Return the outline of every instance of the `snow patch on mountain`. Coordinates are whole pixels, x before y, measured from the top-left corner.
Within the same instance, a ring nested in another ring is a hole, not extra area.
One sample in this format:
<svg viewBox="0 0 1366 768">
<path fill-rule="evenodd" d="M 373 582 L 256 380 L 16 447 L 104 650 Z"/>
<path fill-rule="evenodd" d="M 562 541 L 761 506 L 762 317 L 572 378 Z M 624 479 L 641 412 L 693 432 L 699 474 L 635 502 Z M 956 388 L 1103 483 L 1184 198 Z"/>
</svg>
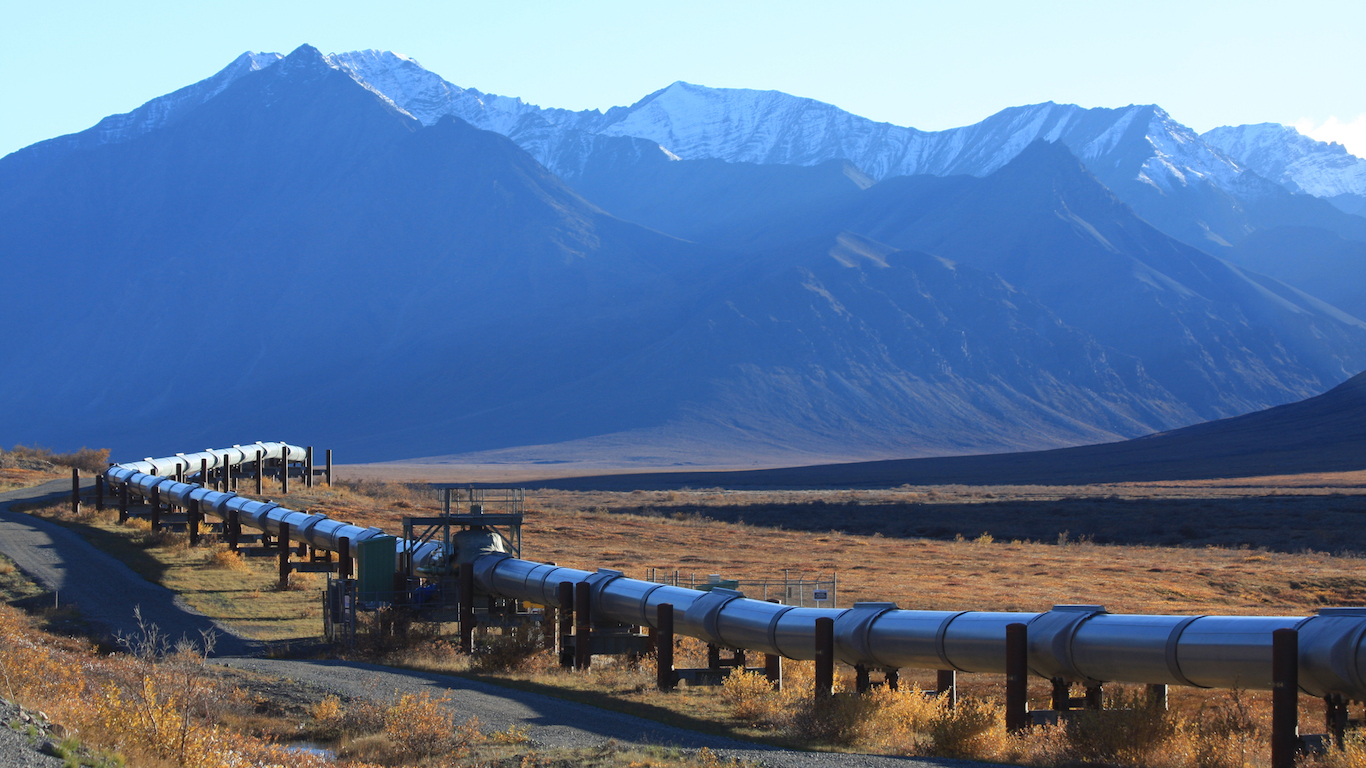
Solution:
<svg viewBox="0 0 1366 768">
<path fill-rule="evenodd" d="M 1201 135 L 1202 139 L 1242 165 L 1294 192 L 1329 198 L 1341 195 L 1366 195 L 1366 159 L 1351 155 L 1342 144 L 1321 142 L 1301 134 L 1293 127 L 1271 123 L 1218 127 Z"/>
</svg>

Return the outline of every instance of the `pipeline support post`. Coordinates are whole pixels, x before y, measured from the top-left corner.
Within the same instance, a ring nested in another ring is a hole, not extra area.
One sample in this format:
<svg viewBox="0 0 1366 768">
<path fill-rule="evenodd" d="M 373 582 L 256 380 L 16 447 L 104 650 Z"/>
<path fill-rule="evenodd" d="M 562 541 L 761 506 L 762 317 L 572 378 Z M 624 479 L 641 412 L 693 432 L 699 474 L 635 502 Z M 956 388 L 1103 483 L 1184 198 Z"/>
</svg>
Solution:
<svg viewBox="0 0 1366 768">
<path fill-rule="evenodd" d="M 72 479 L 71 510 L 73 515 L 79 514 L 80 510 L 80 488 L 79 469 L 73 466 L 71 471 Z"/>
<path fill-rule="evenodd" d="M 855 688 L 857 693 L 862 694 L 867 693 L 871 688 L 871 677 L 870 672 L 867 666 L 863 664 L 855 664 Z"/>
<path fill-rule="evenodd" d="M 255 454 L 255 481 L 256 489 L 255 491 L 258 496 L 263 493 L 263 463 L 264 465 L 263 451 L 258 449 Z"/>
<path fill-rule="evenodd" d="M 559 604 L 559 659 L 561 667 L 567 669 L 573 668 L 574 664 L 573 634 L 574 620 L 574 587 L 572 582 L 564 581 L 557 586 L 557 600 Z"/>
<path fill-rule="evenodd" d="M 1027 709 L 1028 658 L 1027 625 L 1016 622 L 1006 626 L 1006 728 L 1009 733 L 1018 733 L 1024 731 L 1029 725 L 1029 715 Z"/>
<path fill-rule="evenodd" d="M 288 448 L 282 448 L 280 460 L 280 474 L 282 490 L 282 494 L 289 494 L 289 467 Z"/>
<path fill-rule="evenodd" d="M 783 657 L 778 654 L 772 654 L 764 653 L 764 674 L 766 679 L 771 685 L 774 691 L 781 691 L 783 688 Z"/>
<path fill-rule="evenodd" d="M 951 709 L 957 706 L 958 694 L 956 687 L 956 670 L 938 670 L 936 681 L 936 692 L 939 697 L 946 698 L 947 706 Z"/>
<path fill-rule="evenodd" d="M 191 498 L 187 512 L 187 522 L 189 541 L 190 547 L 198 547 L 200 540 L 200 500 Z"/>
<path fill-rule="evenodd" d="M 305 488 L 313 489 L 314 483 L 314 450 L 313 446 L 307 446 L 305 454 Z"/>
<path fill-rule="evenodd" d="M 225 523 L 227 544 L 230 551 L 237 552 L 239 548 L 239 543 L 241 530 L 238 510 L 234 508 L 229 508 L 227 515 L 227 519 Z"/>
<path fill-rule="evenodd" d="M 814 697 L 818 700 L 833 696 L 834 672 L 834 619 L 829 617 L 822 617 L 815 620 L 814 644 L 815 648 Z"/>
<path fill-rule="evenodd" d="M 154 532 L 160 529 L 160 515 L 161 509 L 159 488 L 154 487 L 151 491 L 150 501 L 151 509 L 151 527 Z"/>
<path fill-rule="evenodd" d="M 349 537 L 339 537 L 338 562 L 338 577 L 344 579 L 351 579 L 353 574 L 352 560 L 350 552 L 350 541 Z"/>
<path fill-rule="evenodd" d="M 95 476 L 95 506 L 97 511 L 103 511 L 105 507 L 104 502 L 104 475 L 98 472 Z"/>
<path fill-rule="evenodd" d="M 575 633 L 575 669 L 585 671 L 591 668 L 592 659 L 591 638 L 591 600 L 590 585 L 585 582 L 574 583 Z"/>
<path fill-rule="evenodd" d="M 1341 695 L 1334 695 L 1325 696 L 1325 720 L 1326 732 L 1330 737 L 1334 746 L 1340 750 L 1344 748 L 1346 734 L 1350 721 L 1347 703 Z"/>
<path fill-rule="evenodd" d="M 325 479 L 326 485 L 330 488 L 333 483 L 333 453 L 331 448 L 325 450 Z"/>
<path fill-rule="evenodd" d="M 119 495 L 118 523 L 122 524 L 126 523 L 129 515 L 130 493 L 127 482 L 120 486 Z"/>
<path fill-rule="evenodd" d="M 1271 768 L 1294 768 L 1296 753 L 1299 747 L 1298 720 L 1298 665 L 1299 661 L 1298 642 L 1298 632 L 1293 629 L 1277 629 L 1272 632 L 1272 723 Z"/>
<path fill-rule="evenodd" d="M 289 577 L 292 569 L 290 562 L 291 548 L 289 544 L 290 524 L 282 521 L 280 527 L 278 546 L 279 550 L 279 590 L 286 590 L 289 585 Z"/>
<path fill-rule="evenodd" d="M 674 606 L 669 603 L 660 603 L 656 609 L 656 618 L 657 630 L 656 635 L 657 689 L 661 691 L 670 691 L 676 688 L 678 677 L 674 667 Z"/>
<path fill-rule="evenodd" d="M 471 654 L 473 650 L 473 641 L 475 626 L 474 595 L 474 577 L 472 565 L 467 563 L 460 566 L 459 583 L 459 596 L 460 638 L 462 653 Z"/>
</svg>

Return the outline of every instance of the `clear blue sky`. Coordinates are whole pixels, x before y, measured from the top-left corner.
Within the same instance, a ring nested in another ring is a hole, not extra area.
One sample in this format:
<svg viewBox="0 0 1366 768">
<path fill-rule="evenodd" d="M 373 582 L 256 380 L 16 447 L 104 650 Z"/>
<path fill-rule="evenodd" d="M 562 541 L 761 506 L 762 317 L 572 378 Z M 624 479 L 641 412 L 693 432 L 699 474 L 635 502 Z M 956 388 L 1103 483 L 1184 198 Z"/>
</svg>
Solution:
<svg viewBox="0 0 1366 768">
<path fill-rule="evenodd" d="M 1221 125 L 1263 121 L 1366 127 L 1366 1 L 1301 2 L 983 2 L 805 1 L 763 2 L 453 2 L 258 2 L 61 2 L 8 3 L 0 41 L 0 155 L 42 139 L 87 128 L 100 119 L 210 75 L 245 50 L 286 52 L 305 42 L 329 52 L 378 47 L 405 53 L 456 84 L 523 98 L 535 104 L 577 109 L 625 105 L 678 79 L 713 86 L 775 89 L 828 102 L 870 118 L 931 130 L 973 123 L 1004 107 L 1050 100 L 1096 107 L 1155 102 L 1198 131 Z"/>
</svg>

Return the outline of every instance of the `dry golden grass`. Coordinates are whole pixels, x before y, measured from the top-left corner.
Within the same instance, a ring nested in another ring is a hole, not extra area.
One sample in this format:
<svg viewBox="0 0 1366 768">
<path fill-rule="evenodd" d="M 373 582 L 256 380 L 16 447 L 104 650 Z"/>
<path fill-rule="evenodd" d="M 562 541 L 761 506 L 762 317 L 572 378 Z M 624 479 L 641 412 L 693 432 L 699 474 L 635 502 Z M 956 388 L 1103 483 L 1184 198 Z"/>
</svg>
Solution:
<svg viewBox="0 0 1366 768">
<path fill-rule="evenodd" d="M 18 468 L 0 468 L 0 492 L 39 485 L 43 483 L 64 477 L 63 472 Z M 69 477 L 69 473 L 65 475 Z"/>
</svg>

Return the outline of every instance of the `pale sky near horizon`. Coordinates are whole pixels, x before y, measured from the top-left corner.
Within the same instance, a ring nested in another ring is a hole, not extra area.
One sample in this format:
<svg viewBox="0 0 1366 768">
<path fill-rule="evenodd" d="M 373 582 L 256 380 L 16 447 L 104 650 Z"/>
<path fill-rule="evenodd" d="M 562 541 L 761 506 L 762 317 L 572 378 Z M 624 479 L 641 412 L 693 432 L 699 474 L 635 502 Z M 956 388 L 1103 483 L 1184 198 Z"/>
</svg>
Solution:
<svg viewBox="0 0 1366 768">
<path fill-rule="evenodd" d="M 405 53 L 459 86 L 517 97 L 544 106 L 580 109 L 627 105 L 677 79 L 717 87 L 773 89 L 825 101 L 866 117 L 930 131 L 970 124 L 1006 107 L 1052 100 L 1092 107 L 1154 102 L 1198 132 L 1226 124 L 1273 122 L 1295 125 L 1315 138 L 1339 141 L 1366 157 L 1366 1 L 1218 2 L 1155 0 L 1144 2 L 897 2 L 890 0 L 624 2 L 396 2 L 242 0 L 198 2 L 153 0 L 120 4 L 86 1 L 8 4 L 0 43 L 0 156 L 52 136 L 83 130 L 99 120 L 213 74 L 245 50 L 287 52 L 306 42 L 328 53 L 374 47 Z"/>
</svg>

